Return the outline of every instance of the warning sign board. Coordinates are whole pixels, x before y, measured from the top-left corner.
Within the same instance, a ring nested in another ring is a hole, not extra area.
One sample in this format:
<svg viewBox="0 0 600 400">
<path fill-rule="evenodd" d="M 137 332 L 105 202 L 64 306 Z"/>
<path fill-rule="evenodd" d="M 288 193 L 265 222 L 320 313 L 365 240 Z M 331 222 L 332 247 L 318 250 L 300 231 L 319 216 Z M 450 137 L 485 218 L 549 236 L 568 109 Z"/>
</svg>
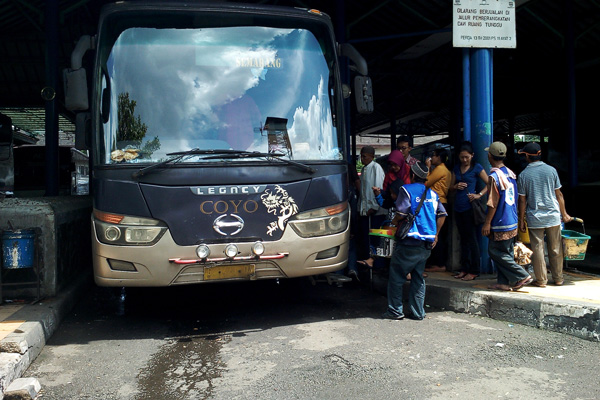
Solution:
<svg viewBox="0 0 600 400">
<path fill-rule="evenodd" d="M 516 27 L 515 18 L 516 14 L 515 1 L 510 0 L 453 0 L 453 47 L 495 48 L 516 48 Z"/>
</svg>

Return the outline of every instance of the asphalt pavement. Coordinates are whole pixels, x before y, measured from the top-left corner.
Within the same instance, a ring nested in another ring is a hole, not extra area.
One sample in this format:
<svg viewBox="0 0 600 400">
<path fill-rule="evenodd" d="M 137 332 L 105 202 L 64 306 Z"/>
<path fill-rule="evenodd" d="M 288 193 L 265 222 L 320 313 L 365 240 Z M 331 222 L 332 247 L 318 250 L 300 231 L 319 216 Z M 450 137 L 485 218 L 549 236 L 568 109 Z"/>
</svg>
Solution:
<svg viewBox="0 0 600 400">
<path fill-rule="evenodd" d="M 564 333 L 593 341 L 600 341 L 600 255 L 588 254 L 585 261 L 569 262 L 565 269 L 565 285 L 558 287 L 550 284 L 544 288 L 528 286 L 516 292 L 503 292 L 487 289 L 488 285 L 495 283 L 495 275 L 483 275 L 472 281 L 466 282 L 453 278 L 452 272 L 441 272 L 429 273 L 427 280 L 426 307 L 472 314 Z M 85 275 L 56 297 L 44 299 L 34 303 L 11 302 L 0 304 L 0 390 L 5 394 L 9 385 L 21 377 L 55 331 L 64 317 L 70 312 L 86 290 L 94 283 Z M 368 270 L 361 270 L 360 277 L 362 283 L 385 295 L 387 284 L 386 270 L 373 270 L 372 281 Z"/>
</svg>

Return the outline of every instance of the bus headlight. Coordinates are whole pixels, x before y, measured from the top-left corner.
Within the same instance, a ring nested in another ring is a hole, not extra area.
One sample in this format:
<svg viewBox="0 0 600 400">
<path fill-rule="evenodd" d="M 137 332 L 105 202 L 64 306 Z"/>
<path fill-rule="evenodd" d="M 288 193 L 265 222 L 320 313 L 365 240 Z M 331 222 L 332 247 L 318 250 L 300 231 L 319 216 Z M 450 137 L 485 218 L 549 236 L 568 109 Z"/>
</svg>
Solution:
<svg viewBox="0 0 600 400">
<path fill-rule="evenodd" d="M 228 244 L 230 245 L 227 245 L 224 251 L 225 255 L 229 258 L 233 258 L 238 254 L 238 250 L 237 246 L 233 244 Z"/>
<path fill-rule="evenodd" d="M 196 252 L 198 258 L 202 259 L 206 259 L 210 255 L 210 251 L 209 247 L 205 244 L 202 244 L 197 247 Z"/>
<path fill-rule="evenodd" d="M 110 225 L 104 231 L 104 236 L 108 241 L 113 242 L 117 240 L 121 237 L 121 232 L 117 227 Z"/>
<path fill-rule="evenodd" d="M 262 242 L 258 241 L 253 244 L 251 249 L 254 255 L 259 256 L 261 256 L 263 253 L 264 255 L 265 248 L 264 244 Z"/>
<path fill-rule="evenodd" d="M 290 219 L 289 224 L 299 236 L 306 238 L 311 237 L 316 237 L 335 234 L 342 232 L 348 227 L 349 213 L 348 207 L 346 202 L 335 205 L 319 209 L 313 210 L 298 214 L 292 219 Z"/>
<path fill-rule="evenodd" d="M 127 216 L 102 212 L 98 210 L 94 210 L 94 224 L 97 236 L 99 241 L 106 244 L 117 245 L 151 245 L 156 243 L 162 236 L 167 229 L 166 225 L 160 221 L 149 218 Z"/>
</svg>

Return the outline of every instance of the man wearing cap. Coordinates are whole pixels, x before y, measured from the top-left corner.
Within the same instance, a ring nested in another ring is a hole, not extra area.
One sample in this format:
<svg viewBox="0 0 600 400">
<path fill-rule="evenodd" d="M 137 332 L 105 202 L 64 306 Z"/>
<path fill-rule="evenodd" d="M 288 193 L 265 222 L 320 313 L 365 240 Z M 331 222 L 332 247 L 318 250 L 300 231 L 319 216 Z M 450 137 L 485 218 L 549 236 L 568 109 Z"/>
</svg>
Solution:
<svg viewBox="0 0 600 400">
<path fill-rule="evenodd" d="M 399 226 L 409 213 L 414 215 L 423 195 L 426 194 L 421 207 L 406 237 L 397 241 L 390 263 L 388 286 L 388 307 L 382 318 L 397 320 L 404 319 L 405 315 L 403 311 L 403 287 L 408 273 L 412 274 L 408 300 L 411 313 L 408 318 L 422 320 L 425 316 L 424 304 L 425 294 L 425 282 L 423 275 L 426 261 L 437 241 L 439 232 L 445 220 L 447 213 L 435 192 L 425 186 L 429 170 L 424 163 L 417 161 L 411 168 L 411 183 L 401 187 L 395 203 L 396 214 L 392 222 L 395 226 Z"/>
<path fill-rule="evenodd" d="M 519 228 L 524 233 L 528 227 L 532 252 L 532 262 L 536 279 L 531 285 L 545 288 L 548 280 L 544 252 L 544 236 L 546 237 L 549 261 L 553 280 L 555 285 L 559 286 L 564 283 L 563 274 L 563 259 L 561 235 L 561 221 L 569 222 L 574 219 L 567 214 L 559 177 L 555 168 L 541 161 L 541 148 L 538 143 L 530 142 L 518 153 L 526 155 L 527 166 L 520 174 L 518 180 L 518 188 Z"/>
<path fill-rule="evenodd" d="M 488 252 L 497 270 L 497 283 L 487 288 L 507 291 L 516 290 L 534 281 L 530 275 L 519 265 L 514 261 L 514 245 L 518 230 L 517 199 L 517 185 L 515 173 L 503 165 L 507 152 L 506 146 L 501 142 L 493 142 L 489 147 L 485 149 L 488 153 L 488 159 L 492 167 L 490 171 L 488 183 L 488 208 L 486 218 L 482 228 L 482 235 L 489 238 Z"/>
</svg>

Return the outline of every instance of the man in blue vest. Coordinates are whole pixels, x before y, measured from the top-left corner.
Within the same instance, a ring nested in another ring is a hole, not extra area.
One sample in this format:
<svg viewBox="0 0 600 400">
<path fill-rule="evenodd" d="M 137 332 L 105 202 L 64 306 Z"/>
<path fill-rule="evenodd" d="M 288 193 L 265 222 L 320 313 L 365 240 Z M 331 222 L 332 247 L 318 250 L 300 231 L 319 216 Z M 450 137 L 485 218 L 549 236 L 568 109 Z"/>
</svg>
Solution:
<svg viewBox="0 0 600 400">
<path fill-rule="evenodd" d="M 414 215 L 424 194 L 425 196 L 422 205 L 405 239 L 398 240 L 391 259 L 388 284 L 388 307 L 382 318 L 397 320 L 402 320 L 405 316 L 402 303 L 403 289 L 407 274 L 411 274 L 411 278 L 409 293 L 409 307 L 411 312 L 407 317 L 417 320 L 422 320 L 425 316 L 424 304 L 426 287 L 423 275 L 425 264 L 433 248 L 437 242 L 439 232 L 447 215 L 446 211 L 435 192 L 425 186 L 429 170 L 425 164 L 419 161 L 411 166 L 411 179 L 412 183 L 401 187 L 395 203 L 396 214 L 392 222 L 395 226 L 399 226 L 409 213 Z"/>
<path fill-rule="evenodd" d="M 488 252 L 497 270 L 497 283 L 487 287 L 491 289 L 507 291 L 516 290 L 533 282 L 532 278 L 525 269 L 516 263 L 514 257 L 514 245 L 518 232 L 517 195 L 517 185 L 515 173 L 503 165 L 507 152 L 507 147 L 501 142 L 493 142 L 490 147 L 485 149 L 488 153 L 488 159 L 492 167 L 490 171 L 488 185 L 488 209 L 485 221 L 482 228 L 482 235 L 489 238 Z"/>
</svg>

